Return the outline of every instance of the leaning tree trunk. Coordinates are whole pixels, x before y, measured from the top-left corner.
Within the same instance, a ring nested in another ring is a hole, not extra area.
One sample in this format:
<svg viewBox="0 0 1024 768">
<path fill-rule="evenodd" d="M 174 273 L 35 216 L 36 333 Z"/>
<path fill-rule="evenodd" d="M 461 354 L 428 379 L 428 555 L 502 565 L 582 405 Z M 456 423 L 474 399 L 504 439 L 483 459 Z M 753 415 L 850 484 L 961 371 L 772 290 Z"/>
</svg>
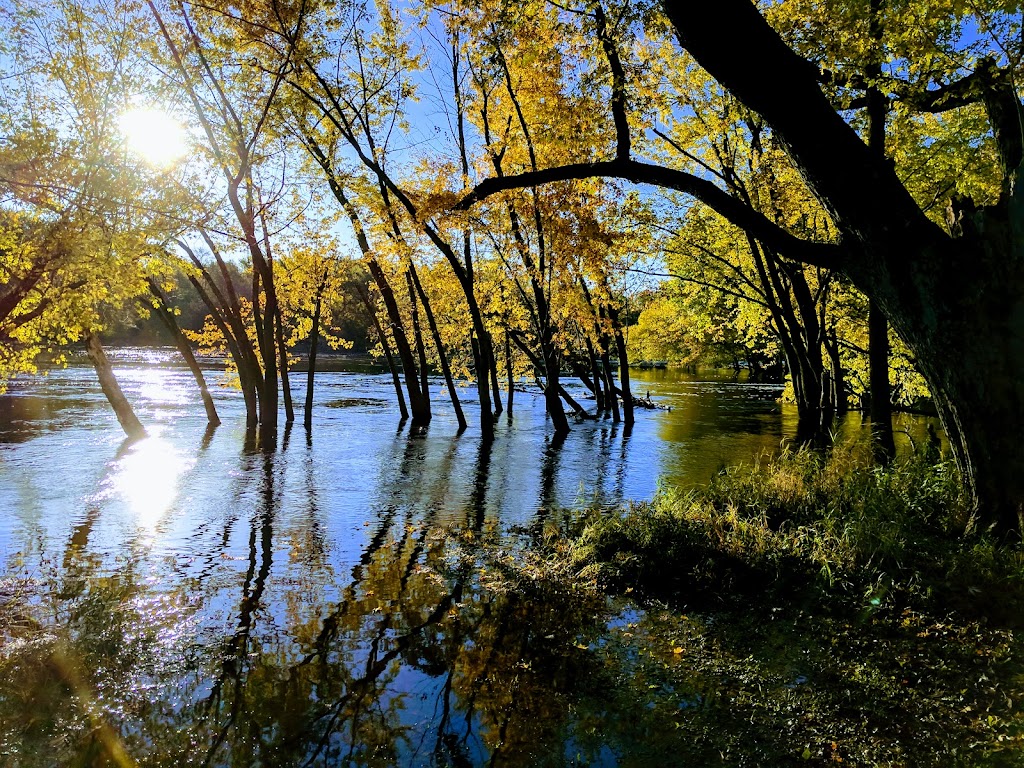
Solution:
<svg viewBox="0 0 1024 768">
<path fill-rule="evenodd" d="M 422 398 L 426 404 L 428 419 L 430 415 L 430 405 L 428 371 L 425 347 L 420 326 L 418 310 L 418 302 L 413 284 L 408 269 L 405 274 L 410 299 L 411 315 L 411 322 L 421 376 L 420 381 Z"/>
<path fill-rule="evenodd" d="M 424 309 L 435 347 L 459 427 L 459 432 L 466 430 L 468 425 L 459 399 L 454 380 L 435 317 L 427 296 L 419 280 L 415 267 L 410 260 L 409 269 L 407 274 L 415 288 L 415 292 L 419 297 Z"/>
<path fill-rule="evenodd" d="M 98 337 L 95 333 L 89 332 L 86 336 L 86 348 L 87 354 L 95 369 L 103 392 L 114 411 L 120 424 L 129 438 L 136 439 L 146 436 L 146 432 L 123 393 L 116 379 L 111 366 Z"/>
<path fill-rule="evenodd" d="M 152 294 L 159 301 L 159 306 L 155 308 L 156 313 L 171 335 L 179 352 L 189 368 L 199 388 L 209 424 L 217 427 L 221 422 L 205 380 L 204 376 L 187 339 L 184 335 L 163 292 L 152 278 L 147 278 L 148 285 Z"/>
<path fill-rule="evenodd" d="M 371 318 L 384 354 L 388 368 L 392 376 L 393 384 L 395 388 L 402 422 L 410 416 L 407 408 L 399 372 L 390 349 L 390 344 L 378 317 L 376 310 L 372 305 L 366 290 L 360 286 L 356 289 Z"/>
<path fill-rule="evenodd" d="M 367 265 L 384 303 L 401 363 L 409 401 L 413 427 L 427 426 L 431 419 L 429 402 L 424 399 L 414 356 L 393 291 L 383 271 L 374 258 L 368 258 Z M 426 377 L 426 370 L 421 374 Z"/>
</svg>

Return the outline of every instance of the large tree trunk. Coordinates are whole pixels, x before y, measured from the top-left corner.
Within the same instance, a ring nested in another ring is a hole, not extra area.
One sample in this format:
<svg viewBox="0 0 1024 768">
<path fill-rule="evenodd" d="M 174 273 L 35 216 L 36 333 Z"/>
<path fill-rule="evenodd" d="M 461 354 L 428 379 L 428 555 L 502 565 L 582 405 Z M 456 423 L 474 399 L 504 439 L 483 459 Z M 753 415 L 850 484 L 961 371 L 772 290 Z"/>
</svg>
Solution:
<svg viewBox="0 0 1024 768">
<path fill-rule="evenodd" d="M 95 369 L 103 392 L 114 411 L 120 424 L 129 438 L 135 439 L 147 436 L 146 432 L 123 393 L 118 383 L 98 337 L 95 333 L 89 332 L 86 336 L 86 348 L 87 354 Z"/>
<path fill-rule="evenodd" d="M 1024 419 L 1024 235 L 1024 204 L 1016 196 L 1005 205 L 973 214 L 969 219 L 977 228 L 935 256 L 936 274 L 918 276 L 917 288 L 931 284 L 927 295 L 921 290 L 915 292 L 920 312 L 912 304 L 896 306 L 888 312 L 897 330 L 913 352 L 935 398 L 939 414 L 971 497 L 975 500 L 983 523 L 1003 533 L 1020 530 L 1024 517 L 1024 443 L 1016 432 Z"/>
</svg>

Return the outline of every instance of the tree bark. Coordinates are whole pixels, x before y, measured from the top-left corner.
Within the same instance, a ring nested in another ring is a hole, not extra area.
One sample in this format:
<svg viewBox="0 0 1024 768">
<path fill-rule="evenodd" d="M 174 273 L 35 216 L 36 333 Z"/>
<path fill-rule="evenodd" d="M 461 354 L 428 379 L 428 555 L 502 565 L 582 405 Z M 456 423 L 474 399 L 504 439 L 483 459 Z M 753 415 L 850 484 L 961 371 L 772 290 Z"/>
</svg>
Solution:
<svg viewBox="0 0 1024 768">
<path fill-rule="evenodd" d="M 507 384 L 507 402 L 506 411 L 508 420 L 511 421 L 513 417 L 513 408 L 514 388 L 513 365 L 511 350 L 511 346 L 508 329 L 506 326 L 504 343 L 505 353 Z"/>
<path fill-rule="evenodd" d="M 620 374 L 620 384 L 619 388 L 622 394 L 623 422 L 626 427 L 631 427 L 635 422 L 633 398 L 631 393 L 630 382 L 628 354 L 617 309 L 609 303 L 608 308 L 608 314 L 612 324 L 613 332 L 619 364 Z"/>
<path fill-rule="evenodd" d="M 96 371 L 102 391 L 113 409 L 121 426 L 129 438 L 134 439 L 145 437 L 147 433 L 123 393 L 117 381 L 97 334 L 90 332 L 86 334 L 86 352 Z"/>
<path fill-rule="evenodd" d="M 414 426 L 427 426 L 431 418 L 429 404 L 423 397 L 415 360 L 392 289 L 383 272 L 375 260 L 371 258 L 368 262 L 368 267 L 384 302 L 401 362 Z"/>
<path fill-rule="evenodd" d="M 411 311 L 411 321 L 419 365 L 420 375 L 421 394 L 429 417 L 430 411 L 428 368 L 424 344 L 419 320 L 418 303 L 415 290 L 409 270 L 407 269 L 405 274 L 410 301 Z"/>
</svg>

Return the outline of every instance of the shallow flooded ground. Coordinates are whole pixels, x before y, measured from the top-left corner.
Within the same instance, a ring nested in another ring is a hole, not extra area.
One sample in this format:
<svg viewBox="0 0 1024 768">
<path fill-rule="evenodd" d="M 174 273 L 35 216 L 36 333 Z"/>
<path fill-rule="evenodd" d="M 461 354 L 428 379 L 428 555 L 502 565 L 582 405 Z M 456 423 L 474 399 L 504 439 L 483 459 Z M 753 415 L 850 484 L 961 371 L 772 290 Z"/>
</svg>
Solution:
<svg viewBox="0 0 1024 768">
<path fill-rule="evenodd" d="M 666 408 L 640 412 L 630 433 L 610 421 L 580 422 L 562 445 L 551 445 L 540 396 L 517 392 L 511 425 L 503 415 L 493 445 L 482 445 L 475 433 L 471 389 L 461 390 L 471 428 L 459 437 L 444 394 L 434 390 L 435 418 L 424 436 L 399 428 L 389 375 L 333 372 L 318 377 L 313 433 L 283 429 L 276 452 L 245 451 L 242 399 L 228 387 L 214 393 L 225 425 L 210 432 L 187 370 L 165 365 L 171 353 L 122 353 L 116 372 L 151 436 L 127 445 L 88 368 L 78 366 L 15 382 L 0 401 L 0 732 L 0 763 L 7 765 L 634 765 L 751 764 L 827 757 L 827 745 L 796 743 L 778 724 L 799 717 L 807 699 L 841 707 L 841 700 L 810 688 L 815 670 L 825 669 L 837 627 L 803 627 L 787 618 L 787 632 L 750 639 L 705 615 L 666 626 L 659 612 L 574 589 L 571 583 L 532 582 L 510 565 L 524 558 L 539 530 L 569 510 L 651 498 L 660 483 L 682 486 L 704 483 L 724 465 L 751 460 L 795 432 L 795 418 L 777 403 L 778 389 L 658 371 L 635 373 L 635 388 Z M 900 427 L 923 436 L 923 422 L 908 420 Z M 765 712 L 753 690 L 780 708 Z"/>
</svg>

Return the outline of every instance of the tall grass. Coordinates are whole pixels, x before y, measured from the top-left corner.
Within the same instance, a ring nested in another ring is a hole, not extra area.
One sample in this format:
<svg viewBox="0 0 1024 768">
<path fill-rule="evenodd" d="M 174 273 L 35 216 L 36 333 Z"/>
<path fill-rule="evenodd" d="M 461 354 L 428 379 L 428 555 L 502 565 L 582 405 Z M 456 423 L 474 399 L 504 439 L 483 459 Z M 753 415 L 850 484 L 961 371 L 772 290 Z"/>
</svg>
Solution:
<svg viewBox="0 0 1024 768">
<path fill-rule="evenodd" d="M 570 547 L 571 557 L 584 574 L 598 577 L 605 585 L 694 602 L 707 599 L 723 602 L 773 588 L 832 598 L 847 596 L 876 604 L 889 595 L 944 602 L 950 607 L 1024 615 L 1024 564 L 1020 551 L 1001 548 L 975 529 L 954 466 L 948 462 L 933 463 L 916 454 L 881 468 L 872 461 L 869 444 L 859 441 L 837 445 L 826 454 L 803 449 L 790 450 L 721 472 L 707 488 L 685 493 L 664 487 L 651 503 L 634 504 L 615 516 L 588 515 Z"/>
</svg>

